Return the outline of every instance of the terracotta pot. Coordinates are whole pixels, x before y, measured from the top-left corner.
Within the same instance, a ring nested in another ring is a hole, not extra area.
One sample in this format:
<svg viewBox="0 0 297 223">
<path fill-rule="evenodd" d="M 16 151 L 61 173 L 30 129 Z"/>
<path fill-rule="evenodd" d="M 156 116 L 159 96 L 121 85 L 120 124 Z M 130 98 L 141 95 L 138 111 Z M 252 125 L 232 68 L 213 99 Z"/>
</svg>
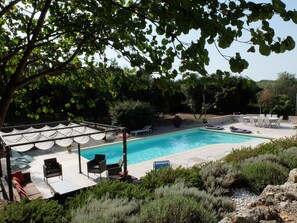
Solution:
<svg viewBox="0 0 297 223">
<path fill-rule="evenodd" d="M 178 115 L 176 115 L 172 118 L 172 122 L 175 127 L 180 127 L 182 120 Z"/>
</svg>

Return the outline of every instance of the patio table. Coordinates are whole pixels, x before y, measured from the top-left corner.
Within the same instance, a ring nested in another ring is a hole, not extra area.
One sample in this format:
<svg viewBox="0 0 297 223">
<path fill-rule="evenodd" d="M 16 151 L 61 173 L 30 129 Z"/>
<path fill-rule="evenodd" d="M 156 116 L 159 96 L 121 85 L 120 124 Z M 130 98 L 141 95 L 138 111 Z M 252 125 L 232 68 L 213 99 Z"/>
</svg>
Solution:
<svg viewBox="0 0 297 223">
<path fill-rule="evenodd" d="M 48 184 L 53 194 L 58 195 L 64 194 L 75 191 L 79 189 L 76 185 L 69 181 L 65 179 L 63 180 Z"/>
</svg>

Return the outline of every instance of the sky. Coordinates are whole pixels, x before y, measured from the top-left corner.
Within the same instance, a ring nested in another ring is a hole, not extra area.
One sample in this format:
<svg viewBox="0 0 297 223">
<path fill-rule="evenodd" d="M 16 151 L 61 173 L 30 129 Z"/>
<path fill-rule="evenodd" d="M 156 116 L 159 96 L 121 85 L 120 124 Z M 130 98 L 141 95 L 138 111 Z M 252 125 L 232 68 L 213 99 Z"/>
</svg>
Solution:
<svg viewBox="0 0 297 223">
<path fill-rule="evenodd" d="M 234 56 L 236 52 L 240 53 L 242 58 L 246 59 L 249 63 L 249 67 L 241 73 L 235 75 L 240 75 L 244 77 L 247 77 L 255 81 L 266 80 L 276 80 L 279 73 L 287 72 L 291 74 L 296 74 L 297 79 L 297 24 L 295 24 L 291 21 L 287 22 L 282 21 L 280 18 L 275 18 L 269 22 L 271 26 L 275 31 L 275 36 L 283 38 L 290 36 L 295 40 L 296 46 L 292 51 L 286 51 L 285 53 L 279 54 L 272 53 L 268 56 L 263 56 L 258 53 L 247 53 L 248 48 L 249 50 L 250 45 L 242 44 L 235 44 L 231 47 L 227 49 L 220 51 L 225 55 Z M 207 48 L 209 52 L 210 62 L 209 66 L 206 67 L 206 69 L 210 74 L 215 72 L 218 68 L 223 71 L 228 71 L 232 73 L 229 67 L 229 62 L 224 58 L 220 54 L 214 46 L 211 46 Z M 287 9 L 293 10 L 297 10 L 297 0 L 282 0 L 286 5 Z M 186 37 L 182 37 L 182 41 L 189 42 L 195 38 L 195 33 L 193 32 Z M 124 66 L 128 66 L 127 61 L 123 60 L 116 59 L 119 65 Z M 254 2 L 270 2 L 272 1 L 266 0 L 254 0 Z M 177 68 L 180 62 L 176 62 L 172 68 Z M 112 56 L 116 57 L 113 53 Z"/>
<path fill-rule="evenodd" d="M 249 67 L 239 75 L 246 76 L 255 81 L 264 80 L 276 80 L 279 73 L 286 72 L 293 74 L 297 74 L 297 25 L 292 22 L 285 22 L 280 19 L 276 18 L 270 22 L 271 26 L 275 29 L 275 35 L 283 38 L 289 35 L 295 40 L 296 46 L 292 51 L 287 51 L 282 54 L 278 54 L 272 53 L 268 56 L 263 56 L 258 53 L 247 53 L 248 46 L 244 46 L 241 44 L 235 45 L 235 47 L 228 49 L 227 52 L 233 52 L 232 56 L 237 51 L 241 53 L 241 56 L 245 58 L 249 63 Z M 228 61 L 222 58 L 214 47 L 209 49 L 210 55 L 211 63 L 207 70 L 212 73 L 218 68 L 226 71 L 230 71 Z M 284 0 L 285 5 L 286 3 L 287 9 L 297 9 L 297 0 Z M 254 1 L 257 2 L 264 2 L 263 1 Z"/>
</svg>

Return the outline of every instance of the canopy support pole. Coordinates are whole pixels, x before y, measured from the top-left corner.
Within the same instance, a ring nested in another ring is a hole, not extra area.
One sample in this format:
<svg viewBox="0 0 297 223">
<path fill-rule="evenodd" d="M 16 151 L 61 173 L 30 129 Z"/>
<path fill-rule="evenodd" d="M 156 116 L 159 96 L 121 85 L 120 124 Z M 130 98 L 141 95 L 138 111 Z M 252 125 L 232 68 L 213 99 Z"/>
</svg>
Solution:
<svg viewBox="0 0 297 223">
<path fill-rule="evenodd" d="M 81 174 L 82 173 L 81 166 L 81 156 L 80 143 L 78 143 L 78 155 L 79 169 L 79 173 Z"/>
<path fill-rule="evenodd" d="M 128 173 L 127 168 L 127 141 L 126 132 L 126 128 L 124 127 L 122 131 L 123 135 L 123 152 L 124 168 L 124 180 L 127 180 Z"/>
</svg>

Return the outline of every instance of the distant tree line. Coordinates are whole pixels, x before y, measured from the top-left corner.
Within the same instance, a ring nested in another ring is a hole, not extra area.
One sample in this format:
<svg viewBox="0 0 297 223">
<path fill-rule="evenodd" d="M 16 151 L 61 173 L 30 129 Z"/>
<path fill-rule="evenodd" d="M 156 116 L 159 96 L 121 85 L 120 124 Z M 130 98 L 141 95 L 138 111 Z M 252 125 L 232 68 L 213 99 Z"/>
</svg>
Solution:
<svg viewBox="0 0 297 223">
<path fill-rule="evenodd" d="M 268 81 L 257 83 L 247 78 L 240 76 L 234 76 L 226 72 L 218 72 L 207 77 L 200 77 L 196 75 L 186 74 L 187 78 L 175 80 L 169 80 L 165 78 L 155 78 L 144 76 L 138 76 L 135 70 L 119 67 L 115 62 L 108 66 L 100 64 L 57 77 L 45 77 L 38 80 L 18 91 L 7 116 L 6 123 L 17 122 L 24 122 L 27 118 L 27 122 L 48 120 L 71 119 L 85 119 L 109 123 L 111 123 L 109 110 L 120 102 L 127 101 L 139 101 L 150 104 L 157 115 L 162 113 L 173 114 L 180 112 L 199 114 L 205 112 L 213 114 L 230 114 L 234 112 L 247 113 L 275 113 L 286 116 L 294 114 L 294 104 L 297 81 L 293 74 L 281 73 L 277 81 Z"/>
<path fill-rule="evenodd" d="M 275 114 L 282 115 L 286 117 L 290 115 L 294 115 L 295 113 L 296 100 L 297 88 L 297 79 L 295 74 L 291 74 L 287 72 L 283 72 L 278 75 L 278 79 L 275 81 L 265 81 L 261 82 L 262 88 L 258 95 L 258 100 L 259 108 L 261 113 L 270 114 Z"/>
</svg>

